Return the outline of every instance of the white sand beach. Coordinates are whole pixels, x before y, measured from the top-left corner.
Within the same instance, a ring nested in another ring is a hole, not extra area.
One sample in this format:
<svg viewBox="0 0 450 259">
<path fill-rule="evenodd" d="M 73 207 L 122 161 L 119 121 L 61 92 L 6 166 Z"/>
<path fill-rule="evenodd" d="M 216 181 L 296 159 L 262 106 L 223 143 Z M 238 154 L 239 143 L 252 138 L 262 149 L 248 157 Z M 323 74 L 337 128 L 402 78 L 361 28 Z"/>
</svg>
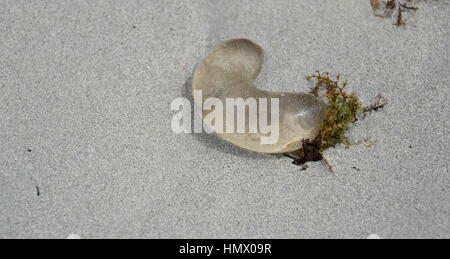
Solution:
<svg viewBox="0 0 450 259">
<path fill-rule="evenodd" d="M 421 1 L 414 19 L 404 26 L 396 27 L 393 20 L 374 17 L 369 0 L 208 1 L 148 1 L 130 0 L 106 1 L 94 0 L 28 1 L 0 0 L 0 238 L 353 238 L 450 238 L 449 114 L 450 80 L 450 6 L 448 1 Z M 379 93 L 390 101 L 386 107 L 357 122 L 348 132 L 352 141 L 371 139 L 373 146 L 335 147 L 327 153 L 335 168 L 334 174 L 322 163 L 308 163 L 309 168 L 303 172 L 286 157 L 248 152 L 207 134 L 172 134 L 170 104 L 175 98 L 190 96 L 192 76 L 197 64 L 216 44 L 231 38 L 248 38 L 262 46 L 266 53 L 266 62 L 256 84 L 260 89 L 278 91 L 308 91 L 312 85 L 305 77 L 316 69 L 342 74 L 350 83 L 348 91 L 356 93 L 367 106 Z"/>
</svg>

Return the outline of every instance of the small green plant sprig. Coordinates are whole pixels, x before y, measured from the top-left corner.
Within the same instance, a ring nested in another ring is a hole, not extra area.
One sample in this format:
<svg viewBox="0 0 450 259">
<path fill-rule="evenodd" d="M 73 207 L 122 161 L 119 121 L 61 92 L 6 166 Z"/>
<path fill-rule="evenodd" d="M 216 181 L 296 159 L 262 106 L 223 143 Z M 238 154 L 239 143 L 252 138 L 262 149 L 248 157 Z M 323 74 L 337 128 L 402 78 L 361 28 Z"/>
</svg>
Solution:
<svg viewBox="0 0 450 259">
<path fill-rule="evenodd" d="M 330 78 L 330 73 L 326 72 L 322 73 L 318 70 L 306 78 L 309 80 L 316 79 L 317 82 L 311 93 L 324 99 L 327 104 L 324 110 L 324 121 L 321 127 L 320 133 L 321 143 L 321 151 L 331 147 L 334 147 L 339 144 L 351 145 L 345 134 L 345 130 L 348 129 L 351 124 L 356 121 L 357 114 L 364 111 L 364 109 L 356 94 L 349 94 L 344 90 L 348 85 L 348 81 L 341 82 L 341 76 L 339 73 L 334 80 Z"/>
</svg>

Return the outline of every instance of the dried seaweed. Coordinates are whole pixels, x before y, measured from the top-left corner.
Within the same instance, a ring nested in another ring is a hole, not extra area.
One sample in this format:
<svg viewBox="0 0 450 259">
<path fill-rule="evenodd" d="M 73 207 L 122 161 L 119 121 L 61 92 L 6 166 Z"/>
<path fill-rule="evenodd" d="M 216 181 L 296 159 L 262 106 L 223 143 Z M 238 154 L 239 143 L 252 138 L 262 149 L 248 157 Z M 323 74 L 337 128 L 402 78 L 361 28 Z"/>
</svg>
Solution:
<svg viewBox="0 0 450 259">
<path fill-rule="evenodd" d="M 406 25 L 407 21 L 405 17 L 405 13 L 411 14 L 411 12 L 415 13 L 418 9 L 417 7 L 411 5 L 411 0 L 389 0 L 385 1 L 381 0 L 370 0 L 373 11 L 375 16 L 383 18 L 390 18 L 394 17 L 395 21 L 393 25 L 398 26 Z"/>
<path fill-rule="evenodd" d="M 340 73 L 334 78 L 330 78 L 330 73 L 316 70 L 313 74 L 307 77 L 308 80 L 315 80 L 316 84 L 311 90 L 312 94 L 323 99 L 326 103 L 324 110 L 324 121 L 322 124 L 319 135 L 312 141 L 307 140 L 303 141 L 303 149 L 286 154 L 294 160 L 294 164 L 299 165 L 303 165 L 307 162 L 320 161 L 324 161 L 329 167 L 333 171 L 330 160 L 325 155 L 326 150 L 339 144 L 343 144 L 348 147 L 360 143 L 351 143 L 346 136 L 346 131 L 354 122 L 358 120 L 359 115 L 364 115 L 373 111 L 377 111 L 385 106 L 388 102 L 381 95 L 377 95 L 374 104 L 364 107 L 355 93 L 350 94 L 345 91 L 349 81 L 342 81 Z"/>
</svg>

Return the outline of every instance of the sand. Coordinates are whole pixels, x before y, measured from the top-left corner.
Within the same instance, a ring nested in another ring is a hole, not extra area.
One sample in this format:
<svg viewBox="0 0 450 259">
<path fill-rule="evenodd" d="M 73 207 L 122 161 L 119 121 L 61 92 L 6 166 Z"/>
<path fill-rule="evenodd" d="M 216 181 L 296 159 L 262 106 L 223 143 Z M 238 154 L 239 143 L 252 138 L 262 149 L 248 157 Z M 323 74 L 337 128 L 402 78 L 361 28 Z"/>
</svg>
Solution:
<svg viewBox="0 0 450 259">
<path fill-rule="evenodd" d="M 0 238 L 328 238 L 450 238 L 449 114 L 450 50 L 449 21 L 450 7 L 448 1 L 423 1 L 414 21 L 401 28 L 393 26 L 393 20 L 374 17 L 368 0 L 244 1 L 26 1 L 2 0 L 0 11 Z M 350 83 L 349 90 L 358 94 L 366 105 L 380 92 L 390 101 L 387 107 L 358 122 L 348 132 L 353 141 L 372 139 L 374 146 L 337 147 L 327 152 L 337 171 L 331 174 L 323 163 L 310 163 L 306 172 L 291 164 L 288 158 L 247 152 L 206 134 L 173 134 L 170 125 L 174 112 L 169 107 L 175 98 L 188 96 L 193 71 L 201 58 L 215 45 L 224 40 L 239 37 L 251 39 L 265 48 L 268 58 L 257 83 L 261 89 L 280 91 L 306 91 L 312 86 L 304 77 L 316 69 L 342 74 Z"/>
</svg>

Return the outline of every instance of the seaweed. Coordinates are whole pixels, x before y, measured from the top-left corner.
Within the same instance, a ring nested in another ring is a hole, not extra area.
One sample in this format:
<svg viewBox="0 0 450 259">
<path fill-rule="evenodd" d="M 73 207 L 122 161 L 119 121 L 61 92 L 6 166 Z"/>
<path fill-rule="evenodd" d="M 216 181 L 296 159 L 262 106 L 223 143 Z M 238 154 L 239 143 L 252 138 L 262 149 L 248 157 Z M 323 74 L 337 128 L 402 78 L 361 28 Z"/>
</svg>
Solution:
<svg viewBox="0 0 450 259">
<path fill-rule="evenodd" d="M 345 90 L 348 84 L 348 81 L 341 82 L 341 75 L 337 74 L 336 79 L 331 79 L 329 72 L 322 73 L 319 71 L 315 71 L 315 73 L 307 77 L 308 80 L 316 79 L 317 83 L 311 92 L 313 94 L 324 99 L 327 104 L 324 110 L 324 121 L 321 127 L 320 133 L 321 143 L 321 150 L 336 146 L 338 144 L 344 144 L 349 145 L 350 143 L 345 135 L 345 131 L 356 119 L 357 114 L 364 110 L 356 94 L 348 94 Z M 321 89 L 325 91 L 321 96 Z"/>
<path fill-rule="evenodd" d="M 411 5 L 411 0 L 389 0 L 385 1 L 381 0 L 370 0 L 373 11 L 375 16 L 383 18 L 391 18 L 394 16 L 395 21 L 394 24 L 396 26 L 401 26 L 406 25 L 407 21 L 404 14 L 407 13 L 416 12 L 419 8 Z"/>
<path fill-rule="evenodd" d="M 367 113 L 381 109 L 387 104 L 387 100 L 378 94 L 374 103 L 368 106 L 363 106 L 355 93 L 350 94 L 346 92 L 346 87 L 349 85 L 348 81 L 342 81 L 342 76 L 338 73 L 335 78 L 331 78 L 329 72 L 321 72 L 317 70 L 311 75 L 307 76 L 307 80 L 315 80 L 316 84 L 311 90 L 311 94 L 323 99 L 326 104 L 324 108 L 324 120 L 321 126 L 319 134 L 313 141 L 305 140 L 303 142 L 302 149 L 297 151 L 285 154 L 295 160 L 294 164 L 303 166 L 306 162 L 323 161 L 331 168 L 329 169 L 333 171 L 331 164 L 325 153 L 327 149 L 343 144 L 347 147 L 361 143 L 351 143 L 346 135 L 346 131 L 353 123 L 357 121 L 361 114 L 365 116 Z"/>
</svg>

